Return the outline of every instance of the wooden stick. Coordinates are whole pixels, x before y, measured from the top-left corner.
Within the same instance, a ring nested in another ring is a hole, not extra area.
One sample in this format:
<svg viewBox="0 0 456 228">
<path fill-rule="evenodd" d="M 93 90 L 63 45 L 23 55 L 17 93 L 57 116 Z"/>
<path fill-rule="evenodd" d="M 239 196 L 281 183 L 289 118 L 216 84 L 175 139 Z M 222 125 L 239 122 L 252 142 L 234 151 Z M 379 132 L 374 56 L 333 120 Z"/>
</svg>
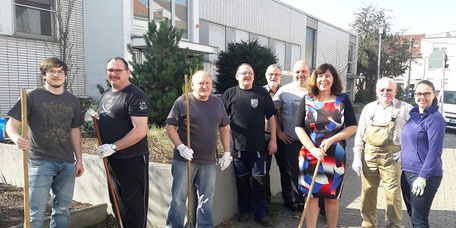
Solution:
<svg viewBox="0 0 456 228">
<path fill-rule="evenodd" d="M 24 195 L 24 227 L 29 228 L 30 226 L 30 214 L 29 197 L 29 193 L 28 170 L 28 152 L 27 150 L 23 150 L 23 169 L 24 185 L 23 189 Z M 21 114 L 22 132 L 22 136 L 24 139 L 28 139 L 28 134 L 27 111 L 27 90 L 22 88 L 21 93 Z"/>
<path fill-rule="evenodd" d="M 298 228 L 302 228 L 303 223 L 306 215 L 309 201 L 310 200 L 313 189 L 318 171 L 321 161 L 322 160 L 318 160 L 313 176 L 313 177 L 310 188 L 309 187 L 308 195 L 307 195 L 303 211 Z"/>
<path fill-rule="evenodd" d="M 117 200 L 115 191 L 113 187 L 112 180 L 109 172 L 107 160 L 104 156 L 103 161 L 106 172 L 108 182 L 108 186 L 112 197 L 115 209 L 115 212 L 119 221 L 119 224 L 121 228 L 123 228 L 123 224 Z M 100 137 L 99 126 L 99 122 L 98 120 L 94 115 L 93 120 L 93 125 L 95 129 L 98 142 L 99 147 L 101 144 L 102 146 L 101 135 Z"/>
<path fill-rule="evenodd" d="M 186 102 L 186 113 L 187 133 L 187 146 L 190 150 L 191 147 L 190 140 L 190 124 L 189 105 L 188 86 L 188 75 L 185 75 L 185 88 L 184 90 Z M 191 162 L 190 159 L 187 163 L 188 175 L 188 221 L 189 227 L 194 227 L 192 226 L 191 207 Z"/>
</svg>

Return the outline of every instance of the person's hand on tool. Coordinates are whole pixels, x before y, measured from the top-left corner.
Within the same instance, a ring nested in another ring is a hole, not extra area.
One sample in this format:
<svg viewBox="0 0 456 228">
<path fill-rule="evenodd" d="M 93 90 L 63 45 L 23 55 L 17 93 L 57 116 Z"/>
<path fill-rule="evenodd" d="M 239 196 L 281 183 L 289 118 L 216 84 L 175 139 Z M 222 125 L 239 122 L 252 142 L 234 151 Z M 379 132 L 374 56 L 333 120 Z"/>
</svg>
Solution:
<svg viewBox="0 0 456 228">
<path fill-rule="evenodd" d="M 224 152 L 223 156 L 222 157 L 219 161 L 221 168 L 222 171 L 226 169 L 228 166 L 229 168 L 229 166 L 233 159 L 230 152 Z"/>
<path fill-rule="evenodd" d="M 192 160 L 194 151 L 183 144 L 180 144 L 177 148 L 177 149 L 182 157 L 187 160 L 191 161 Z"/>
<path fill-rule="evenodd" d="M 413 183 L 412 190 L 411 192 L 416 196 L 422 196 L 424 194 L 426 183 L 426 179 L 421 177 L 418 177 Z"/>
<path fill-rule="evenodd" d="M 320 145 L 320 148 L 325 152 L 335 143 L 332 137 L 331 138 L 323 139 Z"/>
<path fill-rule="evenodd" d="M 85 114 L 84 119 L 85 123 L 86 122 L 92 121 L 93 117 L 96 117 L 97 119 L 99 118 L 98 114 L 95 109 L 88 109 Z"/>
<path fill-rule="evenodd" d="M 82 166 L 82 161 L 76 161 L 75 168 L 75 177 L 79 177 L 82 176 L 82 175 L 84 171 L 83 164 Z"/>
<path fill-rule="evenodd" d="M 19 149 L 24 150 L 29 150 L 30 148 L 30 140 L 26 139 L 25 140 L 22 136 L 18 136 L 18 138 L 14 141 L 13 141 L 17 146 Z"/>
<path fill-rule="evenodd" d="M 326 155 L 326 154 L 322 149 L 318 148 L 313 148 L 309 150 L 312 155 L 319 160 L 324 160 L 324 158 Z"/>
<path fill-rule="evenodd" d="M 104 144 L 102 145 L 97 147 L 97 151 L 100 157 L 102 158 L 107 157 L 117 152 L 117 148 L 116 148 L 115 144 Z"/>
</svg>

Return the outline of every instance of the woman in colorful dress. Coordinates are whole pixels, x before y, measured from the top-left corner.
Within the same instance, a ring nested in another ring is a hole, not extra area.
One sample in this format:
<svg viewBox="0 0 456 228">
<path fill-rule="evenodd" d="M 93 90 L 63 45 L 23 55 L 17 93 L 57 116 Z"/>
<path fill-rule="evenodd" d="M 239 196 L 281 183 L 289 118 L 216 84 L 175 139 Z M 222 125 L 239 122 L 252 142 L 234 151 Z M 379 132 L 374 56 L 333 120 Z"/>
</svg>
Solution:
<svg viewBox="0 0 456 228">
<path fill-rule="evenodd" d="M 299 165 L 300 169 L 299 184 L 300 191 L 305 195 L 309 194 L 309 190 L 318 159 L 322 161 L 318 170 L 318 174 L 311 195 L 310 201 L 306 202 L 308 209 L 306 216 L 306 227 L 316 227 L 318 215 L 318 199 L 324 197 L 328 228 L 336 227 L 339 212 L 338 201 L 342 193 L 346 159 L 345 150 L 345 140 L 357 131 L 357 126 L 356 118 L 351 104 L 347 95 L 342 93 L 343 88 L 341 79 L 336 70 L 331 64 L 321 64 L 313 73 L 310 79 L 309 86 L 309 95 L 304 97 L 300 103 L 297 116 L 295 129 L 299 139 L 303 145 L 299 153 Z"/>
<path fill-rule="evenodd" d="M 407 208 L 407 211 L 411 219 L 413 227 L 429 227 L 428 217 L 434 197 L 440 185 L 443 176 L 442 161 L 441 157 L 443 148 L 446 125 L 444 118 L 438 110 L 439 109 L 434 86 L 430 81 L 424 80 L 416 84 L 415 97 L 415 101 L 417 104 L 410 112 L 410 117 L 403 129 L 401 134 L 402 142 L 402 170 L 401 183 L 403 198 Z"/>
</svg>

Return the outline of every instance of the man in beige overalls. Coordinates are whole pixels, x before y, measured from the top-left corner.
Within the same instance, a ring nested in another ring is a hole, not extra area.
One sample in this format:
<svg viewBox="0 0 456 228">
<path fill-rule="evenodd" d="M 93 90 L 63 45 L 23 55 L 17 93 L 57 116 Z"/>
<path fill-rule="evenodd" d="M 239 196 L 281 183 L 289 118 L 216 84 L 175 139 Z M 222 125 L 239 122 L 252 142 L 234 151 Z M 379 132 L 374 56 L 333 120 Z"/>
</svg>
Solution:
<svg viewBox="0 0 456 228">
<path fill-rule="evenodd" d="M 377 196 L 380 179 L 380 176 L 385 189 L 386 199 L 386 206 L 385 219 L 387 227 L 402 227 L 401 223 L 402 219 L 402 204 L 400 182 L 401 171 L 400 156 L 400 147 L 401 131 L 409 117 L 409 112 L 412 107 L 410 104 L 395 99 L 397 89 L 394 81 L 390 78 L 384 77 L 377 81 L 376 90 L 378 100 L 370 103 L 362 110 L 355 139 L 353 169 L 361 178 L 362 183 L 361 204 L 362 227 L 378 227 L 377 216 Z"/>
</svg>

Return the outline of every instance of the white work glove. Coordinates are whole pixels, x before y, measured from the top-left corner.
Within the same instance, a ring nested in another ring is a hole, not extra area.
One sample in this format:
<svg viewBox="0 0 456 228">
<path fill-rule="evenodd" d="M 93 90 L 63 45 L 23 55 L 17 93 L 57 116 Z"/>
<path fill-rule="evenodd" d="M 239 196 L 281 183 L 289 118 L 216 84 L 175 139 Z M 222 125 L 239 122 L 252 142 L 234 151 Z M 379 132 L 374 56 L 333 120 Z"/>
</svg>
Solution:
<svg viewBox="0 0 456 228">
<path fill-rule="evenodd" d="M 113 149 L 113 144 L 104 144 L 102 145 L 97 147 L 97 151 L 100 157 L 102 158 L 107 157 L 115 153 L 117 151 Z"/>
<path fill-rule="evenodd" d="M 86 122 L 92 121 L 94 116 L 97 118 L 98 118 L 98 113 L 94 110 L 96 109 L 88 109 L 85 114 L 84 119 L 85 123 Z"/>
<path fill-rule="evenodd" d="M 425 188 L 426 184 L 426 179 L 421 177 L 418 177 L 413 183 L 412 190 L 411 192 L 416 196 L 422 196 L 424 193 Z"/>
<path fill-rule="evenodd" d="M 177 149 L 182 157 L 187 160 L 191 161 L 192 160 L 194 151 L 183 144 L 180 144 L 177 148 Z"/>
<path fill-rule="evenodd" d="M 393 159 L 397 162 L 401 162 L 401 149 L 400 151 L 393 153 Z"/>
<path fill-rule="evenodd" d="M 355 156 L 352 164 L 352 168 L 358 176 L 360 176 L 362 169 L 362 163 L 360 158 L 357 158 Z"/>
<path fill-rule="evenodd" d="M 222 157 L 219 161 L 221 168 L 222 171 L 226 169 L 228 166 L 229 168 L 229 166 L 233 159 L 230 152 L 224 152 L 223 156 Z"/>
</svg>

